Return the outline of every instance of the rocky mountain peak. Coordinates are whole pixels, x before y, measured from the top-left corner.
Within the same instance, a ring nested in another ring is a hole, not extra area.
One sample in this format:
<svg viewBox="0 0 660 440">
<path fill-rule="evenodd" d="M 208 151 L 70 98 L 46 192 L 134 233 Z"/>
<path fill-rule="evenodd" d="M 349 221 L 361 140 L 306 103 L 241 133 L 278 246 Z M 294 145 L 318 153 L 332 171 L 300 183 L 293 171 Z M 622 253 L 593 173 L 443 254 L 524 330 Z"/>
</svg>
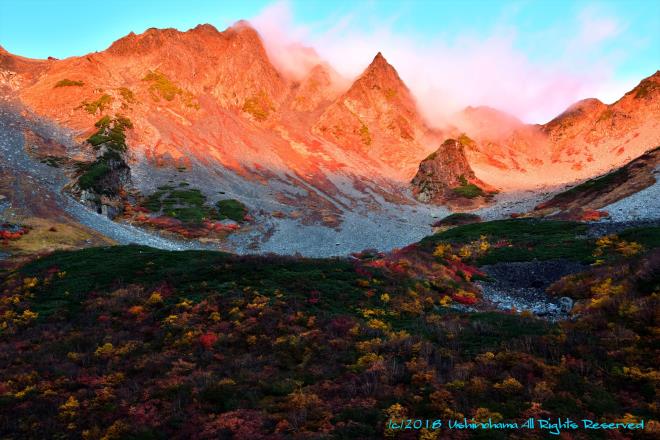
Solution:
<svg viewBox="0 0 660 440">
<path fill-rule="evenodd" d="M 420 202 L 442 202 L 453 196 L 452 192 L 455 188 L 466 187 L 474 182 L 477 182 L 477 178 L 466 157 L 463 144 L 459 140 L 453 139 L 446 139 L 439 148 L 420 163 L 418 171 L 411 182 L 413 194 Z"/>
</svg>

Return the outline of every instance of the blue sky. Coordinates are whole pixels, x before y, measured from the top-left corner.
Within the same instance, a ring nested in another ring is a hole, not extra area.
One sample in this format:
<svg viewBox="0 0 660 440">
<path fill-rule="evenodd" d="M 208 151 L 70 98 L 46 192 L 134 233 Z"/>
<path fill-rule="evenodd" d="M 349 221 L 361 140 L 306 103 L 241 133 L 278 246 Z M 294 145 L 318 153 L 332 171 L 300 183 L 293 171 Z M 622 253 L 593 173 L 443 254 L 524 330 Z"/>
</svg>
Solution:
<svg viewBox="0 0 660 440">
<path fill-rule="evenodd" d="M 35 58 L 74 56 L 105 49 L 115 40 L 132 31 L 139 33 L 150 27 L 174 27 L 184 31 L 200 23 L 211 23 L 221 30 L 240 19 L 253 20 L 269 46 L 269 53 L 277 53 L 279 48 L 298 41 L 313 47 L 345 76 L 357 75 L 380 49 L 400 73 L 416 94 L 435 94 L 433 100 L 444 99 L 449 105 L 441 111 L 463 104 L 486 104 L 503 108 L 529 121 L 540 121 L 553 115 L 575 99 L 594 95 L 609 102 L 660 67 L 660 2 L 651 0 L 605 1 L 413 1 L 290 1 L 280 2 L 252 0 L 227 2 L 186 0 L 136 1 L 117 0 L 105 2 L 80 1 L 0 0 L 0 45 L 12 53 Z M 554 99 L 550 89 L 562 85 L 562 91 Z M 458 88 L 469 89 L 460 93 L 445 90 Z M 460 70 L 455 74 L 447 74 L 446 69 Z M 532 110 L 544 103 L 548 109 Z M 494 93 L 495 88 L 503 89 L 505 93 Z"/>
</svg>

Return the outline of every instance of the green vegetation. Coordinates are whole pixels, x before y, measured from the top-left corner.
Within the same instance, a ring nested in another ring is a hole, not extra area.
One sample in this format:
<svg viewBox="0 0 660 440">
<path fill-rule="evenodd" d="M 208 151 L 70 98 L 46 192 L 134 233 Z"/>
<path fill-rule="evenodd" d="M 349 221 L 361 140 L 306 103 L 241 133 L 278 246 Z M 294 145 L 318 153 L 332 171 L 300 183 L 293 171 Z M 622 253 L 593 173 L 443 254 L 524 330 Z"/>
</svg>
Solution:
<svg viewBox="0 0 660 440">
<path fill-rule="evenodd" d="M 601 122 L 606 121 L 612 118 L 613 114 L 612 110 L 608 108 L 608 109 L 602 112 L 598 118 L 597 122 Z"/>
<path fill-rule="evenodd" d="M 459 178 L 460 186 L 453 188 L 453 192 L 457 195 L 461 197 L 468 198 L 474 198 L 485 195 L 484 191 L 476 185 L 468 182 L 465 176 L 461 175 Z"/>
<path fill-rule="evenodd" d="M 140 246 L 121 246 L 56 252 L 20 267 L 0 280 L 0 340 L 6 349 L 0 351 L 0 425 L 6 438 L 100 438 L 371 439 L 397 438 L 386 426 L 390 418 L 432 419 L 441 418 L 524 421 L 531 417 L 555 420 L 571 414 L 602 420 L 635 422 L 643 419 L 647 427 L 657 426 L 660 415 L 657 405 L 658 369 L 656 355 L 660 330 L 653 315 L 658 308 L 657 252 L 648 254 L 629 243 L 618 258 L 563 278 L 551 286 L 549 294 L 577 299 L 572 318 L 552 323 L 527 314 L 480 311 L 475 288 L 464 274 L 478 272 L 452 250 L 430 254 L 424 243 L 389 253 L 364 253 L 348 258 L 317 259 L 273 256 L 242 256 L 206 251 L 171 252 Z M 461 226 L 440 235 L 456 240 L 507 238 L 510 242 L 545 245 L 553 240 L 574 239 L 584 232 L 579 224 L 567 222 L 503 221 Z M 451 307 L 452 298 L 471 299 L 476 312 Z M 622 241 L 603 237 L 598 246 L 621 252 Z M 620 233 L 631 237 L 656 236 L 659 232 L 639 229 Z M 465 438 L 508 438 L 495 432 Z M 426 432 L 414 433 L 413 438 L 433 439 Z M 548 434 L 544 431 L 528 432 L 535 439 Z M 440 430 L 438 438 L 451 437 L 451 432 Z M 175 191 L 178 186 L 169 185 L 163 191 Z M 636 433 L 621 430 L 623 438 Z M 585 438 L 607 438 L 596 433 Z"/>
<path fill-rule="evenodd" d="M 86 140 L 98 151 L 103 147 L 107 149 L 92 163 L 79 165 L 79 171 L 82 173 L 78 179 L 78 186 L 84 190 L 92 190 L 98 194 L 114 195 L 118 189 L 114 184 L 110 184 L 104 179 L 114 170 L 127 169 L 128 167 L 121 155 L 127 150 L 125 130 L 134 128 L 132 122 L 126 117 L 118 115 L 113 118 L 106 114 L 94 124 L 98 131 Z"/>
<path fill-rule="evenodd" d="M 474 223 L 480 222 L 481 220 L 480 216 L 470 213 L 454 213 L 445 217 L 433 225 L 436 226 L 456 226 Z"/>
<path fill-rule="evenodd" d="M 159 187 L 157 191 L 147 197 L 143 206 L 153 213 L 159 213 L 166 216 L 177 219 L 186 224 L 193 225 L 202 223 L 206 219 L 218 219 L 218 212 L 213 207 L 206 205 L 206 197 L 199 189 L 180 186 L 177 190 L 172 186 L 167 185 Z"/>
<path fill-rule="evenodd" d="M 149 91 L 153 99 L 157 101 L 161 98 L 171 102 L 177 96 L 179 96 L 185 106 L 197 109 L 199 109 L 199 105 L 195 100 L 193 95 L 189 92 L 181 88 L 167 77 L 164 73 L 157 71 L 149 71 L 142 80 L 151 83 L 149 87 Z"/>
<path fill-rule="evenodd" d="M 640 227 L 638 228 L 634 228 L 628 229 L 618 234 L 619 238 L 631 242 L 636 242 L 644 245 L 647 249 L 660 248 L 660 227 Z"/>
<path fill-rule="evenodd" d="M 144 81 L 148 81 L 152 83 L 149 90 L 156 101 L 159 96 L 168 101 L 172 101 L 176 96 L 182 94 L 183 90 L 180 88 L 162 73 L 158 71 L 153 72 L 149 71 L 142 80 Z"/>
<path fill-rule="evenodd" d="M 105 109 L 109 107 L 113 99 L 109 94 L 104 94 L 96 100 L 90 103 L 86 101 L 82 102 L 82 107 L 86 111 L 91 114 L 95 114 L 98 112 L 102 113 Z"/>
<path fill-rule="evenodd" d="M 337 259 L 308 259 L 280 258 L 272 260 L 257 258 L 239 258 L 222 252 L 198 251 L 168 252 L 143 246 L 131 245 L 84 249 L 78 252 L 56 252 L 53 256 L 27 265 L 21 270 L 27 275 L 36 275 L 46 270 L 54 264 L 62 271 L 66 272 L 67 276 L 53 281 L 48 294 L 35 296 L 33 307 L 45 316 L 60 311 L 76 312 L 85 298 L 85 293 L 94 290 L 106 290 L 112 288 L 120 279 L 122 284 L 140 283 L 145 285 L 168 283 L 180 290 L 176 297 L 170 298 L 167 302 L 176 303 L 183 297 L 198 301 L 211 292 L 230 292 L 250 286 L 258 286 L 269 295 L 275 295 L 284 284 L 289 286 L 289 296 L 304 298 L 308 291 L 306 286 L 311 285 L 335 295 L 325 299 L 340 311 L 347 312 L 348 303 L 341 300 L 358 297 L 360 292 L 355 284 L 358 277 L 349 261 Z"/>
<path fill-rule="evenodd" d="M 225 200 L 221 200 L 216 203 L 216 205 L 220 219 L 229 219 L 233 220 L 237 222 L 243 222 L 245 217 L 248 212 L 247 208 L 244 204 L 239 201 L 235 199 L 227 199 Z"/>
<path fill-rule="evenodd" d="M 629 179 L 629 173 L 625 166 L 600 177 L 588 180 L 563 192 L 556 195 L 548 201 L 541 204 L 540 207 L 543 208 L 559 205 L 570 202 L 579 197 L 591 194 L 597 194 L 619 185 Z"/>
<path fill-rule="evenodd" d="M 476 145 L 475 141 L 473 140 L 464 133 L 463 133 L 458 137 L 458 141 L 462 146 L 466 148 L 473 149 Z"/>
<path fill-rule="evenodd" d="M 68 79 L 62 79 L 55 84 L 54 88 L 67 87 L 75 86 L 78 87 L 85 85 L 83 81 L 72 80 Z"/>
<path fill-rule="evenodd" d="M 134 93 L 128 88 L 124 87 L 120 87 L 122 88 L 119 88 L 119 92 L 122 97 L 126 103 L 131 104 L 135 103 L 136 102 Z"/>
<path fill-rule="evenodd" d="M 427 248 L 443 242 L 458 244 L 465 244 L 477 241 L 484 235 L 491 244 L 500 242 L 502 246 L 491 245 L 488 251 L 477 259 L 477 264 L 492 264 L 497 262 L 528 261 L 535 259 L 544 260 L 562 258 L 586 262 L 594 262 L 592 252 L 595 247 L 593 240 L 580 237 L 585 233 L 587 226 L 581 223 L 532 219 L 512 219 L 470 224 L 456 227 L 423 239 L 420 243 Z"/>
<path fill-rule="evenodd" d="M 66 158 L 58 156 L 55 156 L 49 155 L 45 157 L 39 162 L 43 163 L 47 164 L 47 165 L 55 168 L 59 168 L 65 161 L 66 163 Z"/>
<path fill-rule="evenodd" d="M 364 145 L 370 145 L 372 141 L 370 133 L 368 128 L 365 124 L 361 122 L 361 126 L 359 130 L 359 134 L 361 138 Z"/>
<path fill-rule="evenodd" d="M 653 93 L 659 89 L 660 87 L 657 82 L 656 82 L 651 78 L 646 78 L 637 86 L 635 96 L 636 99 L 641 99 L 649 97 Z"/>
<path fill-rule="evenodd" d="M 265 92 L 261 91 L 259 93 L 245 100 L 242 110 L 247 113 L 251 115 L 258 121 L 263 121 L 268 118 L 269 114 L 273 107 L 271 102 L 268 96 Z"/>
<path fill-rule="evenodd" d="M 453 189 L 454 193 L 461 197 L 468 198 L 474 198 L 485 195 L 484 194 L 483 190 L 477 186 L 473 184 L 466 184 L 468 185 L 463 185 Z"/>
<path fill-rule="evenodd" d="M 125 152 L 127 149 L 125 131 L 127 129 L 132 129 L 133 125 L 129 118 L 119 115 L 113 118 L 106 115 L 94 124 L 99 130 L 86 140 L 98 150 L 102 145 L 111 150 L 121 153 Z"/>
<path fill-rule="evenodd" d="M 111 169 L 107 162 L 107 158 L 101 157 L 94 162 L 86 167 L 84 173 L 79 177 L 78 182 L 79 187 L 84 190 L 92 189 L 98 193 L 104 193 L 105 189 L 101 184 L 102 180 L 111 172 Z"/>
</svg>

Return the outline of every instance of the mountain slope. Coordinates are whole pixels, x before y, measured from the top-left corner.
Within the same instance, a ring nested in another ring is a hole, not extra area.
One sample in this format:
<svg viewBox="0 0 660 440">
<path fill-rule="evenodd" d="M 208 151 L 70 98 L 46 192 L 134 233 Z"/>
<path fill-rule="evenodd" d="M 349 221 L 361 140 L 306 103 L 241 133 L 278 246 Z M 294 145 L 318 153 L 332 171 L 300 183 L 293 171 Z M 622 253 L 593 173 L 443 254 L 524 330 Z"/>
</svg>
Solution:
<svg viewBox="0 0 660 440">
<path fill-rule="evenodd" d="M 426 137 L 429 132 L 418 113 L 412 95 L 395 70 L 379 52 L 368 67 L 345 93 L 326 109 L 314 127 L 314 132 L 328 140 L 346 149 L 361 152 L 391 167 L 401 175 L 410 175 L 425 152 L 429 150 Z"/>
<path fill-rule="evenodd" d="M 592 177 L 624 164 L 660 143 L 660 72 L 656 72 L 613 104 L 607 105 L 595 99 L 588 99 L 577 102 L 560 115 L 544 125 L 524 125 L 496 111 L 466 110 L 457 118 L 459 122 L 457 132 L 464 131 L 476 141 L 475 146 L 467 151 L 468 159 L 478 175 L 502 189 L 515 189 L 528 188 L 537 185 L 554 185 Z"/>
<path fill-rule="evenodd" d="M 543 215 L 574 211 L 597 210 L 605 207 L 626 198 L 655 184 L 656 180 L 655 174 L 660 166 L 660 147 L 655 148 L 625 165 L 606 174 L 589 180 L 556 195 L 549 200 L 539 204 L 535 209 L 535 213 Z"/>
</svg>

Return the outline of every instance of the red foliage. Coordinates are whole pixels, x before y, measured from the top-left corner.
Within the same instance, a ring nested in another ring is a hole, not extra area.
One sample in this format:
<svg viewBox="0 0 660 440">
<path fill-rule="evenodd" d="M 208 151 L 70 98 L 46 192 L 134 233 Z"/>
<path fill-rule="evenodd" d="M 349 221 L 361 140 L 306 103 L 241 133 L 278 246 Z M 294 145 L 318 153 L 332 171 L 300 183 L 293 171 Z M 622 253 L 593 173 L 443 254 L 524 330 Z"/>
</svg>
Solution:
<svg viewBox="0 0 660 440">
<path fill-rule="evenodd" d="M 211 332 L 207 332 L 199 337 L 199 341 L 200 343 L 205 349 L 210 350 L 215 343 L 217 342 L 218 338 L 216 334 Z"/>
<path fill-rule="evenodd" d="M 321 294 L 321 292 L 317 290 L 314 290 L 310 292 L 310 296 L 307 301 L 311 304 L 316 304 L 319 302 Z"/>
<path fill-rule="evenodd" d="M 580 218 L 581 221 L 597 221 L 603 218 L 609 217 L 609 213 L 605 211 L 601 211 L 589 209 L 584 209 Z"/>
<path fill-rule="evenodd" d="M 456 293 L 452 294 L 452 299 L 457 302 L 461 304 L 468 305 L 472 305 L 477 303 L 477 298 L 472 296 L 467 296 L 461 293 Z"/>
</svg>

